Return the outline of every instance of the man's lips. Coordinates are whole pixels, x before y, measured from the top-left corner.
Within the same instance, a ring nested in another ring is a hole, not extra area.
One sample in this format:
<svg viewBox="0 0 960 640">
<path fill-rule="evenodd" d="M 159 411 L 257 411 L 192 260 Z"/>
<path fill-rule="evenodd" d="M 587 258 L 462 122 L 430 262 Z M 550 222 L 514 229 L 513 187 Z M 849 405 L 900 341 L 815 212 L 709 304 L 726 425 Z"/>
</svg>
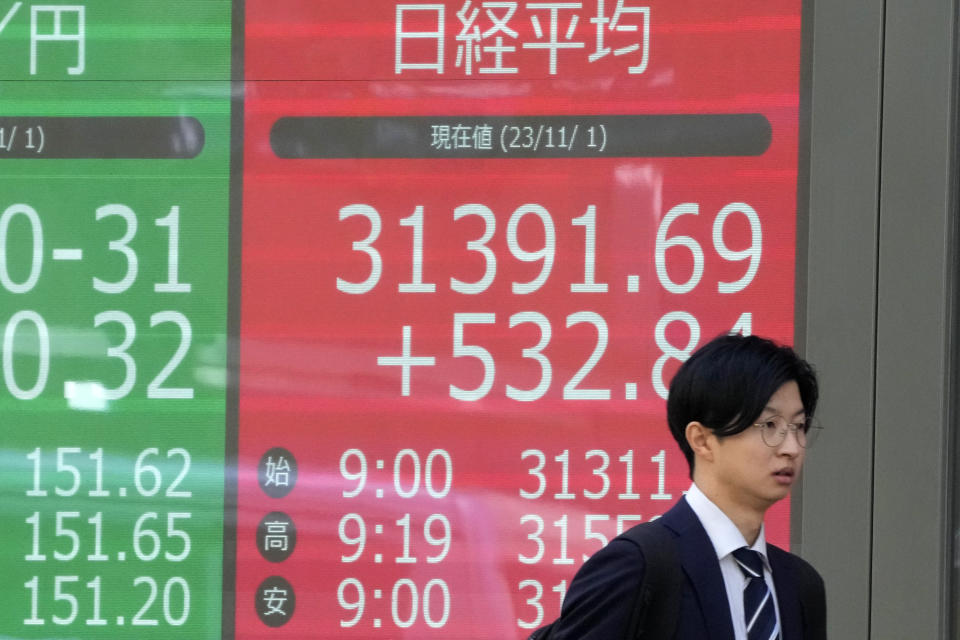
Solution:
<svg viewBox="0 0 960 640">
<path fill-rule="evenodd" d="M 785 468 L 777 470 L 772 475 L 782 484 L 791 484 L 795 478 L 796 472 L 791 468 Z"/>
</svg>

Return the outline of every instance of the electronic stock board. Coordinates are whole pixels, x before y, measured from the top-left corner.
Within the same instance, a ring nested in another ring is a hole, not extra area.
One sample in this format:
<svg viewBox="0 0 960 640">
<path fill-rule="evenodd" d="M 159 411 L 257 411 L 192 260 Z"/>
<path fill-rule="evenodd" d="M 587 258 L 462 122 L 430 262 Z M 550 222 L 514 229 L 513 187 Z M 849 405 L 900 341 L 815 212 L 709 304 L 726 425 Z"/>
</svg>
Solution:
<svg viewBox="0 0 960 640">
<path fill-rule="evenodd" d="M 801 1 L 693 3 L 656 0 L 362 0 L 87 0 L 1 1 L 0 8 L 0 569 L 4 575 L 1 638 L 520 638 L 555 617 L 576 567 L 620 531 L 663 513 L 689 486 L 688 466 L 667 431 L 664 412 L 669 377 L 699 343 L 731 330 L 793 342 L 801 124 Z M 785 502 L 768 515 L 768 539 L 786 546 L 790 533 Z"/>
</svg>

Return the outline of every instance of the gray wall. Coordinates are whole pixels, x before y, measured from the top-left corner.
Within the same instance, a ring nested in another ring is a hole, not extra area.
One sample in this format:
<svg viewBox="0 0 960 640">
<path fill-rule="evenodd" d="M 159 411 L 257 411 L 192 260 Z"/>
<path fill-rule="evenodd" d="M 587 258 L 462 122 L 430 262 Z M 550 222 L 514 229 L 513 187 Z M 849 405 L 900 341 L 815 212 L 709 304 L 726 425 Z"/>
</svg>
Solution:
<svg viewBox="0 0 960 640">
<path fill-rule="evenodd" d="M 802 291 L 798 341 L 821 374 L 823 398 L 819 416 L 827 429 L 808 458 L 802 491 L 794 500 L 800 526 L 794 528 L 795 548 L 819 568 L 827 583 L 830 638 L 958 638 L 956 605 L 950 601 L 954 491 L 951 473 L 957 450 L 954 433 L 956 241 L 957 1 L 949 0 L 820 0 L 814 3 L 809 200 L 806 261 L 798 275 Z"/>
</svg>

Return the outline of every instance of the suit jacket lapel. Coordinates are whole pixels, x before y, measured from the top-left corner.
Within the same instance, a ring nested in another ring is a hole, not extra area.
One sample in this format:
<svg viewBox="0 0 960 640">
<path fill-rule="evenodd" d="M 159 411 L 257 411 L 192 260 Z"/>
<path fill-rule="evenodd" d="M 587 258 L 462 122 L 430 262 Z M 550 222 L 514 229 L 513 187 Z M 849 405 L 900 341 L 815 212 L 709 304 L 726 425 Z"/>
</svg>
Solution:
<svg viewBox="0 0 960 640">
<path fill-rule="evenodd" d="M 777 598 L 778 608 L 780 616 L 782 640 L 802 640 L 803 635 L 802 626 L 802 617 L 796 585 L 788 555 L 780 549 L 768 544 L 768 558 L 770 562 Z"/>
<path fill-rule="evenodd" d="M 734 640 L 734 633 L 723 578 L 714 548 L 701 524 L 685 499 L 681 499 L 675 506 L 662 516 L 662 522 L 679 536 L 678 549 L 682 566 L 692 585 L 707 624 L 707 630 L 710 640 Z"/>
</svg>

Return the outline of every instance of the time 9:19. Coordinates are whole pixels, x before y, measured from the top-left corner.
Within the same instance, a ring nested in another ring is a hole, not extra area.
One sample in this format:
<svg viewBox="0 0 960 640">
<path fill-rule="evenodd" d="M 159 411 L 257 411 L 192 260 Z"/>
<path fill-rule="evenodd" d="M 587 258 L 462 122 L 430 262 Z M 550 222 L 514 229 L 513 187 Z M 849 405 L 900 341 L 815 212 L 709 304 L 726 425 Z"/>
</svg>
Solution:
<svg viewBox="0 0 960 640">
<path fill-rule="evenodd" d="M 440 563 L 449 553 L 452 537 L 451 524 L 444 514 L 430 514 L 423 523 L 423 538 L 428 545 L 441 548 L 437 554 L 425 557 L 427 563 Z M 341 554 L 341 561 L 345 563 L 355 562 L 361 557 L 367 542 L 367 527 L 365 521 L 359 514 L 351 513 L 343 516 L 339 524 L 339 536 L 342 543 L 356 549 L 352 555 Z M 417 558 L 411 554 L 411 515 L 408 513 L 394 523 L 401 528 L 403 537 L 403 555 L 394 559 L 397 564 L 412 564 L 417 562 Z M 382 525 L 376 525 L 373 531 L 377 534 L 383 533 Z M 375 561 L 379 562 L 382 556 L 376 553 Z"/>
</svg>

